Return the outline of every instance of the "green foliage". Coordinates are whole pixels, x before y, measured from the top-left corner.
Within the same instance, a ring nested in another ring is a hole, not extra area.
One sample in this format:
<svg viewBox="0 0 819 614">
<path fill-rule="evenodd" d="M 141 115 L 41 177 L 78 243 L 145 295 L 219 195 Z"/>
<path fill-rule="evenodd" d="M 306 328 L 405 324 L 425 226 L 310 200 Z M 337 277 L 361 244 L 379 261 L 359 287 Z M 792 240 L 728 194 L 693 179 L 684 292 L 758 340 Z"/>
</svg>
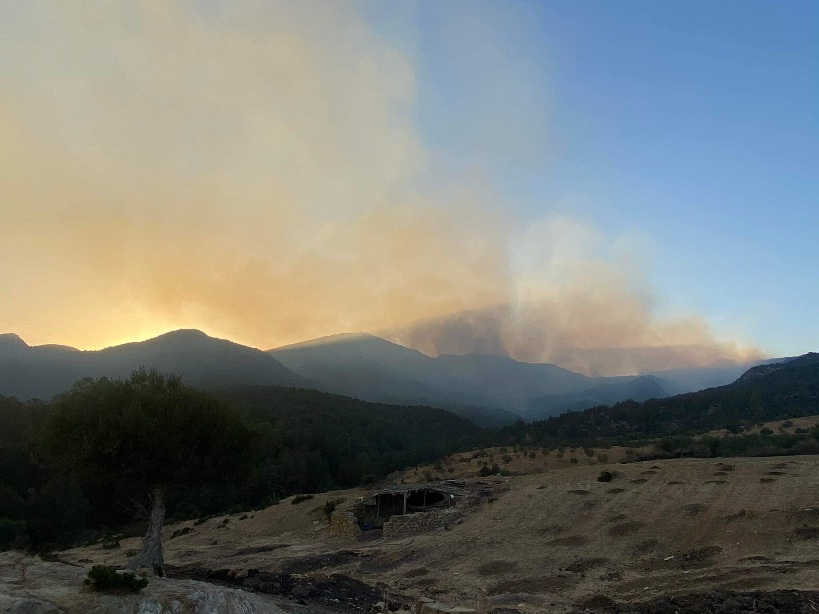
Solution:
<svg viewBox="0 0 819 614">
<path fill-rule="evenodd" d="M 83 585 L 93 591 L 98 592 L 125 593 L 137 593 L 148 585 L 148 579 L 136 577 L 133 573 L 119 573 L 113 567 L 101 565 L 95 565 L 88 573 Z"/>
<path fill-rule="evenodd" d="M 604 470 L 600 472 L 597 478 L 597 482 L 610 482 L 614 479 L 615 475 L 613 472 Z"/>
<path fill-rule="evenodd" d="M 336 487 L 345 488 L 372 483 L 394 471 L 440 459 L 454 452 L 471 447 L 480 430 L 468 421 L 441 409 L 426 407 L 403 407 L 370 403 L 318 391 L 264 386 L 249 386 L 218 391 L 218 395 L 240 407 L 258 435 L 262 459 L 251 481 L 249 498 L 258 500 L 268 495 L 282 497 L 301 492 L 320 492 Z"/>
<path fill-rule="evenodd" d="M 301 494 L 295 496 L 291 501 L 292 506 L 314 498 L 314 495 L 310 494 Z"/>
<path fill-rule="evenodd" d="M 502 473 L 501 468 L 497 464 L 493 464 L 490 468 L 488 465 L 483 466 L 479 472 L 478 475 L 482 477 L 486 477 Z"/>
<path fill-rule="evenodd" d="M 127 381 L 83 379 L 59 399 L 46 427 L 45 442 L 47 448 L 58 463 L 76 472 L 84 481 L 92 483 L 118 483 L 140 494 L 160 485 L 170 490 L 187 488 L 192 484 L 223 483 L 240 480 L 245 476 L 253 460 L 253 434 L 236 412 L 223 401 L 182 384 L 180 379 L 140 368 Z"/>
<path fill-rule="evenodd" d="M 611 406 L 600 406 L 582 411 L 570 412 L 528 425 L 524 435 L 536 441 L 553 440 L 563 442 L 600 438 L 628 439 L 701 433 L 714 429 L 727 428 L 738 433 L 740 424 L 764 422 L 819 414 L 819 354 L 809 354 L 780 364 L 755 367 L 734 383 L 729 385 L 667 398 L 651 399 L 641 402 L 627 400 Z M 499 442 L 515 430 L 516 426 L 504 428 L 496 437 Z"/>
<path fill-rule="evenodd" d="M 120 541 L 118 536 L 108 536 L 101 544 L 102 549 L 120 549 Z"/>
<path fill-rule="evenodd" d="M 55 475 L 29 498 L 27 505 L 27 520 L 28 530 L 32 541 L 38 549 L 53 547 L 62 547 L 70 544 L 70 539 L 87 527 L 86 521 L 90 510 L 90 503 L 84 494 L 76 477 L 72 476 Z"/>
<path fill-rule="evenodd" d="M 3 551 L 23 546 L 27 538 L 26 527 L 26 523 L 21 520 L 14 520 L 0 516 L 0 551 Z"/>
</svg>

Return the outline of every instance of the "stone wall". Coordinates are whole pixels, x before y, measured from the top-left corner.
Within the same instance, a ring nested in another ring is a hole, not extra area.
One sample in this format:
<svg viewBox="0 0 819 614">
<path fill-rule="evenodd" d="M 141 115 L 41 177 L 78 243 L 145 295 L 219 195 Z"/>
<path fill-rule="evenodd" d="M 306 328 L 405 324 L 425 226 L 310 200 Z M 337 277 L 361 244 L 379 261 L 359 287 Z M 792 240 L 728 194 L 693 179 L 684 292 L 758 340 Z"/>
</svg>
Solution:
<svg viewBox="0 0 819 614">
<path fill-rule="evenodd" d="M 330 522 L 330 533 L 335 536 L 353 539 L 359 539 L 361 530 L 357 523 L 355 514 L 351 511 L 341 511 L 336 511 L 331 515 Z"/>
<path fill-rule="evenodd" d="M 444 509 L 427 512 L 421 512 L 404 515 L 394 515 L 383 525 L 383 538 L 392 538 L 416 534 L 441 528 L 455 522 L 462 514 L 456 509 Z"/>
</svg>

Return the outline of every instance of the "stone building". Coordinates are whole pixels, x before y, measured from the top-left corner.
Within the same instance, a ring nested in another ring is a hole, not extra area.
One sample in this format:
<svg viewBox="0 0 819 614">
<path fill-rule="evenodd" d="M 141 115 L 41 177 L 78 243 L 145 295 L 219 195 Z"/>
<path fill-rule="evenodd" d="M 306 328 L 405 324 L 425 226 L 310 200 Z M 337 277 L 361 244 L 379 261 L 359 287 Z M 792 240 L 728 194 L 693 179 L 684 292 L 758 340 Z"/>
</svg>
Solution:
<svg viewBox="0 0 819 614">
<path fill-rule="evenodd" d="M 490 494 L 491 490 L 487 484 L 449 481 L 418 484 L 404 484 L 387 486 L 373 493 L 354 504 L 333 514 L 330 527 L 331 533 L 344 537 L 382 536 L 386 538 L 419 533 L 444 527 L 460 518 L 464 506 L 479 502 L 482 497 Z"/>
</svg>

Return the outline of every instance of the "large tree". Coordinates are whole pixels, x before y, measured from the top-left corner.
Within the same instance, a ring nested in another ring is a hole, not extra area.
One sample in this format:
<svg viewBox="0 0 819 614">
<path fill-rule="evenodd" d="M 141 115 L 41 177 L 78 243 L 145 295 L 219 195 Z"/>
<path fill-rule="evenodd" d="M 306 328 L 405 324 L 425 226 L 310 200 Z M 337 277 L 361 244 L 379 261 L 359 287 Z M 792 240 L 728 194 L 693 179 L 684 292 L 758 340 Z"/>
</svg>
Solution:
<svg viewBox="0 0 819 614">
<path fill-rule="evenodd" d="M 56 460 L 89 483 L 117 485 L 116 491 L 147 499 L 150 503 L 148 526 L 140 553 L 127 564 L 130 569 L 148 567 L 158 575 L 164 575 L 164 561 L 161 538 L 165 515 L 165 502 L 168 491 L 212 484 L 224 484 L 243 480 L 252 466 L 254 454 L 253 434 L 237 413 L 227 404 L 203 392 L 184 385 L 178 377 L 163 375 L 153 370 L 139 369 L 127 381 L 89 378 L 77 382 L 70 391 L 58 399 L 54 413 L 46 425 L 46 444 Z"/>
</svg>

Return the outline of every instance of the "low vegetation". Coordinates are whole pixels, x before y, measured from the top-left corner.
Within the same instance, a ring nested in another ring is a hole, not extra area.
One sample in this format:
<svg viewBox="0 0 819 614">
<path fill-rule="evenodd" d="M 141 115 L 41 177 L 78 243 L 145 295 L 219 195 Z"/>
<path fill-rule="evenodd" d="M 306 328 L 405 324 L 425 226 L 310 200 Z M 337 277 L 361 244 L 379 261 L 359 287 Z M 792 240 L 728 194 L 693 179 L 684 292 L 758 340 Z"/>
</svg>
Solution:
<svg viewBox="0 0 819 614">
<path fill-rule="evenodd" d="M 132 573 L 126 572 L 121 573 L 112 567 L 103 565 L 94 565 L 88 574 L 84 584 L 87 589 L 97 592 L 118 593 L 136 593 L 146 587 L 148 583 L 147 578 L 139 577 Z"/>
</svg>

